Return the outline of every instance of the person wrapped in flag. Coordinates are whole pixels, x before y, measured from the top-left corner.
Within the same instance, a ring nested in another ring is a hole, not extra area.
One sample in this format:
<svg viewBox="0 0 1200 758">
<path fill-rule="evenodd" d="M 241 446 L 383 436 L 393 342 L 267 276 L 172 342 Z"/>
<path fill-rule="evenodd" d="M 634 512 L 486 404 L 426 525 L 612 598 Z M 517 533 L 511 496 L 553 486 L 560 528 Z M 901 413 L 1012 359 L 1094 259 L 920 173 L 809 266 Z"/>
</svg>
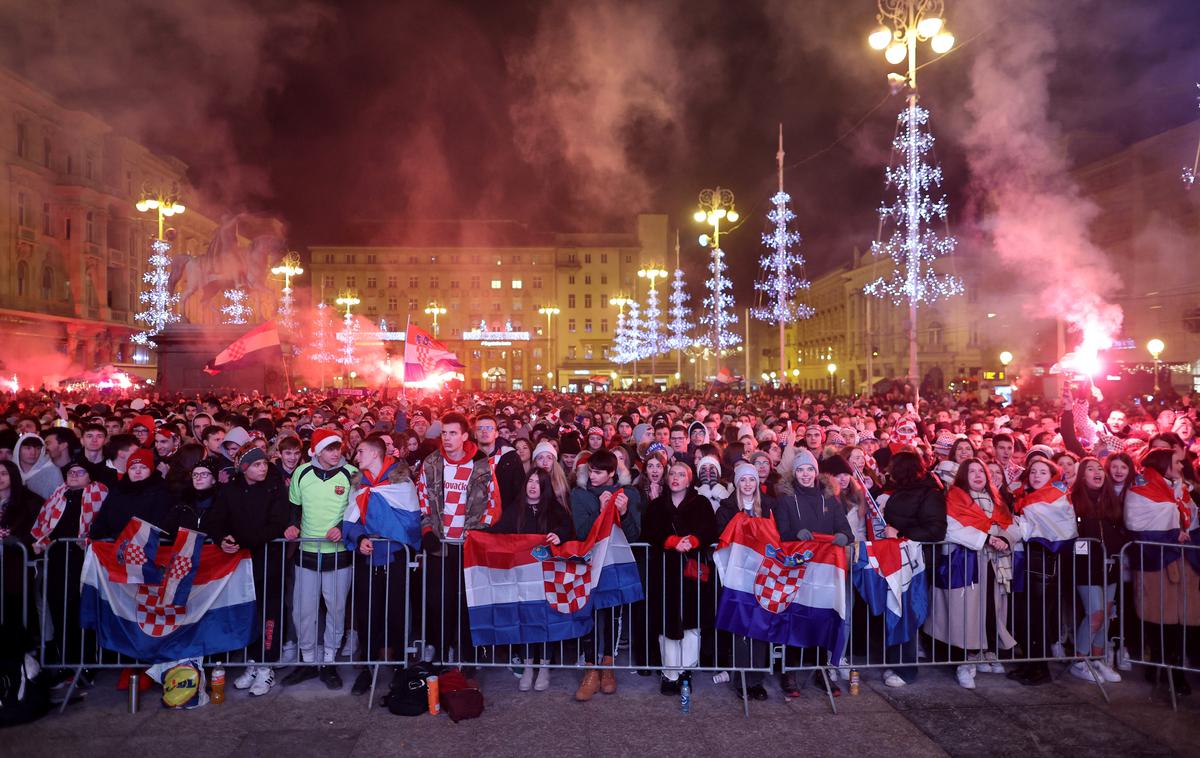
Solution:
<svg viewBox="0 0 1200 758">
<path fill-rule="evenodd" d="M 1200 544 L 1200 528 L 1195 501 L 1187 490 L 1183 475 L 1184 453 L 1177 449 L 1154 449 L 1147 453 L 1125 499 L 1125 524 L 1134 539 L 1163 545 L 1132 545 L 1127 552 L 1133 569 L 1132 594 L 1143 637 L 1150 644 L 1153 660 L 1175 665 L 1183 664 L 1185 635 L 1188 640 L 1200 640 L 1200 630 L 1184 628 L 1200 626 L 1200 549 L 1179 550 L 1167 546 Z M 1191 690 L 1176 668 L 1176 690 Z M 1188 657 L 1197 655 L 1193 649 Z"/>
<path fill-rule="evenodd" d="M 987 467 L 982 460 L 972 457 L 960 463 L 946 498 L 946 544 L 936 546 L 930 607 L 923 629 L 931 638 L 949 648 L 947 655 L 935 654 L 935 659 L 962 661 L 955 672 L 958 683 L 966 689 L 975 689 L 977 673 L 1004 673 L 1003 665 L 998 662 L 997 653 L 1015 647 L 1016 641 L 1006 627 L 1012 585 L 1012 547 L 1021 540 L 1011 513 L 989 475 Z"/>
<path fill-rule="evenodd" d="M 1014 508 L 1014 521 L 1025 543 L 1014 559 L 1014 581 L 1017 592 L 1015 597 L 1014 634 L 1026 657 L 1035 659 L 1051 656 L 1049 634 L 1057 638 L 1059 622 L 1059 598 L 1064 580 L 1062 555 L 1070 556 L 1077 533 L 1075 512 L 1068 499 L 1066 485 L 1060 478 L 1060 468 L 1041 454 L 1027 457 L 1021 479 L 1023 491 Z M 1024 685 L 1038 685 L 1050 682 L 1049 668 L 1044 661 L 1019 664 L 1008 676 Z"/>
<path fill-rule="evenodd" d="M 355 451 L 355 461 L 359 470 L 342 522 L 342 538 L 346 547 L 359 553 L 354 565 L 353 604 L 359 648 L 355 655 L 364 660 L 399 660 L 406 643 L 404 609 L 409 597 L 409 575 L 406 564 L 407 550 L 418 551 L 420 543 L 420 514 L 416 488 L 406 461 L 388 455 L 386 442 L 381 435 L 371 435 L 362 440 Z M 352 688 L 352 694 L 361 695 L 370 690 L 371 669 L 362 667 Z"/>
</svg>

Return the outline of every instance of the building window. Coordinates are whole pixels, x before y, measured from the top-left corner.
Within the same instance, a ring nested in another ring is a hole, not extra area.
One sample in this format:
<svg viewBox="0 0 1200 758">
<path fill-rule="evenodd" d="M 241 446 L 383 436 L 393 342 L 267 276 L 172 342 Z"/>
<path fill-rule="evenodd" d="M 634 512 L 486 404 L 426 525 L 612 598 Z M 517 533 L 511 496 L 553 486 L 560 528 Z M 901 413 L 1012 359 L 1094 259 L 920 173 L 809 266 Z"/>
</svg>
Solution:
<svg viewBox="0 0 1200 758">
<path fill-rule="evenodd" d="M 133 185 L 132 172 L 127 170 L 125 177 L 126 183 L 126 192 L 128 196 L 132 196 L 132 189 Z"/>
<path fill-rule="evenodd" d="M 600 333 L 607 334 L 609 330 L 608 321 L 607 317 L 600 319 Z"/>
<path fill-rule="evenodd" d="M 568 308 L 572 308 L 572 309 L 576 307 L 576 295 L 573 293 L 568 295 Z"/>
<path fill-rule="evenodd" d="M 575 285 L 576 281 L 576 277 L 572 274 L 573 275 L 568 275 L 568 285 Z"/>
<path fill-rule="evenodd" d="M 89 180 L 93 178 L 93 159 L 92 155 L 88 154 L 85 157 L 85 178 Z"/>
<path fill-rule="evenodd" d="M 929 342 L 931 345 L 938 346 L 942 345 L 943 339 L 943 325 L 939 322 L 931 322 L 929 329 Z"/>
<path fill-rule="evenodd" d="M 599 302 L 601 308 L 605 308 L 609 307 L 609 298 L 607 294 L 601 294 L 600 297 L 600 304 Z"/>
<path fill-rule="evenodd" d="M 600 284 L 605 285 L 608 283 L 608 278 L 606 274 L 602 274 L 600 278 Z"/>
<path fill-rule="evenodd" d="M 416 265 L 420 262 L 419 261 L 417 256 L 409 256 L 408 261 L 409 265 Z"/>
<path fill-rule="evenodd" d="M 418 308 L 418 300 L 410 298 L 408 301 L 408 311 L 416 311 Z"/>
<path fill-rule="evenodd" d="M 584 294 L 584 308 L 592 308 L 592 294 Z"/>
<path fill-rule="evenodd" d="M 584 360 L 592 360 L 594 355 L 593 346 L 587 344 L 584 349 Z"/>
<path fill-rule="evenodd" d="M 470 280 L 470 288 L 474 290 L 480 289 L 481 285 L 481 277 L 477 276 L 472 276 Z"/>
<path fill-rule="evenodd" d="M 429 286 L 431 290 L 436 290 L 440 288 L 440 281 L 438 276 L 430 277 L 429 283 L 430 282 Z"/>
<path fill-rule="evenodd" d="M 64 219 L 64 239 L 69 240 L 72 238 L 72 222 L 69 216 Z"/>
<path fill-rule="evenodd" d="M 511 256 L 511 262 L 514 264 L 521 264 L 521 255 L 516 254 Z"/>
<path fill-rule="evenodd" d="M 398 298 L 394 296 L 388 296 L 387 301 L 387 310 L 390 312 L 394 312 L 398 310 Z"/>
<path fill-rule="evenodd" d="M 568 319 L 568 333 L 576 333 L 576 320 L 573 318 Z"/>
<path fill-rule="evenodd" d="M 29 284 L 29 267 L 27 261 L 20 261 L 17 266 L 17 296 L 26 296 Z"/>
<path fill-rule="evenodd" d="M 366 257 L 367 264 L 377 264 L 377 254 L 368 254 Z"/>
<path fill-rule="evenodd" d="M 523 288 L 523 280 L 519 279 L 514 279 L 511 283 L 511 288 L 515 290 L 519 290 Z"/>
<path fill-rule="evenodd" d="M 584 256 L 584 263 L 589 265 L 592 261 L 592 257 L 590 253 L 585 253 Z"/>
<path fill-rule="evenodd" d="M 43 205 L 43 218 L 42 233 L 48 236 L 52 236 L 52 225 L 51 208 L 50 203 L 46 202 Z"/>
<path fill-rule="evenodd" d="M 491 282 L 491 289 L 498 290 L 502 288 L 502 281 L 498 279 L 492 279 Z"/>
<path fill-rule="evenodd" d="M 367 308 L 368 315 L 372 316 L 377 315 L 377 306 L 373 304 L 369 304 Z"/>
<path fill-rule="evenodd" d="M 327 289 L 333 289 L 335 286 L 334 276 L 330 275 L 325 275 L 323 278 L 323 287 Z"/>
<path fill-rule="evenodd" d="M 352 288 L 356 287 L 356 275 L 351 275 L 346 277 L 346 288 Z"/>
<path fill-rule="evenodd" d="M 542 289 L 543 285 L 543 280 L 541 276 L 533 276 L 532 279 L 532 289 Z"/>
<path fill-rule="evenodd" d="M 348 264 L 356 264 L 356 254 L 345 254 L 345 262 Z"/>
<path fill-rule="evenodd" d="M 450 263 L 454 264 L 458 264 L 460 261 L 460 255 L 456 254 L 452 254 L 450 257 Z"/>
<path fill-rule="evenodd" d="M 492 311 L 499 314 L 502 310 L 502 305 L 499 301 L 492 304 Z"/>
<path fill-rule="evenodd" d="M 591 285 L 592 281 L 591 280 L 591 275 L 585 275 L 584 280 L 584 284 L 587 285 Z"/>
<path fill-rule="evenodd" d="M 52 158 L 52 144 L 49 138 L 45 138 L 43 142 L 43 166 L 48 169 L 51 168 Z"/>
<path fill-rule="evenodd" d="M 28 195 L 23 192 L 19 192 L 17 197 L 18 213 L 18 222 L 20 226 L 28 226 Z"/>
<path fill-rule="evenodd" d="M 601 253 L 600 256 L 600 263 L 605 264 L 607 264 L 608 260 L 608 258 L 607 253 Z"/>
<path fill-rule="evenodd" d="M 632 262 L 632 255 L 626 255 L 625 258 L 625 263 L 627 264 L 631 264 Z"/>
<path fill-rule="evenodd" d="M 449 288 L 452 290 L 456 290 L 460 288 L 460 284 L 459 280 L 451 280 L 449 283 Z"/>
<path fill-rule="evenodd" d="M 387 277 L 387 285 L 388 289 L 396 289 L 398 286 L 398 278 L 392 274 Z"/>
<path fill-rule="evenodd" d="M 24 122 L 19 122 L 17 125 L 17 145 L 16 143 L 18 157 L 26 157 L 27 146 L 28 128 Z"/>
<path fill-rule="evenodd" d="M 328 253 L 324 255 L 324 262 L 327 264 L 331 264 L 335 263 L 335 258 L 334 254 Z"/>
<path fill-rule="evenodd" d="M 592 319 L 588 318 L 584 320 L 584 332 L 590 334 L 593 330 L 593 324 Z"/>
<path fill-rule="evenodd" d="M 94 212 L 88 211 L 85 216 L 85 240 L 90 243 L 95 243 L 95 233 Z"/>
<path fill-rule="evenodd" d="M 377 277 L 371 276 L 366 279 L 366 285 L 367 289 L 373 289 L 377 288 Z"/>
<path fill-rule="evenodd" d="M 418 277 L 413 276 L 408 278 L 408 289 L 415 289 L 419 288 L 419 282 Z"/>
<path fill-rule="evenodd" d="M 438 256 L 434 255 L 430 255 L 430 263 L 435 264 L 438 262 Z"/>
<path fill-rule="evenodd" d="M 471 255 L 471 264 L 479 264 L 481 261 L 481 256 L 477 254 Z"/>
<path fill-rule="evenodd" d="M 568 359 L 573 360 L 577 359 L 577 346 L 571 344 L 568 348 L 567 355 Z"/>
</svg>

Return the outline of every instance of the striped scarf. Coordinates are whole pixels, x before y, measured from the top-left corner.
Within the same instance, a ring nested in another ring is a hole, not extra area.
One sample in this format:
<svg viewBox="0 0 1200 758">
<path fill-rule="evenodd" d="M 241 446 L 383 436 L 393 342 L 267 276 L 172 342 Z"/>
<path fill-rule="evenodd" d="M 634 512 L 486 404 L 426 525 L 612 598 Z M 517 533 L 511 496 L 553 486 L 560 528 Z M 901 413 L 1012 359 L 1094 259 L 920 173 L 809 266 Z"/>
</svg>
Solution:
<svg viewBox="0 0 1200 758">
<path fill-rule="evenodd" d="M 58 487 L 45 502 L 31 531 L 35 546 L 41 553 L 49 544 L 49 537 L 61 519 L 66 506 L 67 485 L 63 484 Z M 84 487 L 81 497 L 81 508 L 79 528 L 79 537 L 86 541 L 89 535 L 92 522 L 108 494 L 108 488 L 100 482 L 93 482 Z"/>
</svg>

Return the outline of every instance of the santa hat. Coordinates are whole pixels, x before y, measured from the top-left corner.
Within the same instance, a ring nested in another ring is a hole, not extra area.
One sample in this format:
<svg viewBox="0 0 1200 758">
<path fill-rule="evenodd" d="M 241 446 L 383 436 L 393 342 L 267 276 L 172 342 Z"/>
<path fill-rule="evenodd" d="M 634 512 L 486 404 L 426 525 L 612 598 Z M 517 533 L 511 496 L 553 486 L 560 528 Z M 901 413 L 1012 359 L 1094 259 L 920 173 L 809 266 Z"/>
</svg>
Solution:
<svg viewBox="0 0 1200 758">
<path fill-rule="evenodd" d="M 342 445 L 342 440 L 341 436 L 337 431 L 325 429 L 321 429 L 314 432 L 310 445 L 310 454 L 314 456 L 318 454 L 324 449 L 334 444 Z"/>
</svg>

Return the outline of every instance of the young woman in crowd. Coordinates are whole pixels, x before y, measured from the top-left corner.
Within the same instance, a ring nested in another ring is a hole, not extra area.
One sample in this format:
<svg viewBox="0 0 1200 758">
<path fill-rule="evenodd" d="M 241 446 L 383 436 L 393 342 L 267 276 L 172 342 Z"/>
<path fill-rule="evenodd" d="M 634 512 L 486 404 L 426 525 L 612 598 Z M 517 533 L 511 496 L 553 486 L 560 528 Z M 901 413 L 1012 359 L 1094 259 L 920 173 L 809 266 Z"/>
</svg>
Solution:
<svg viewBox="0 0 1200 758">
<path fill-rule="evenodd" d="M 558 451 L 548 440 L 539 441 L 533 451 L 533 462 L 535 467 L 548 473 L 550 477 L 553 493 L 563 507 L 569 507 L 571 487 L 566 473 L 558 460 Z"/>
<path fill-rule="evenodd" d="M 24 639 L 25 649 L 32 649 L 34 636 L 21 627 L 22 612 L 30 619 L 36 619 L 36 605 L 33 592 L 26 592 L 25 563 L 35 557 L 31 532 L 41 506 L 41 499 L 23 486 L 17 464 L 10 460 L 0 460 L 0 541 L 19 543 L 22 549 L 13 547 L 0 549 L 0 575 L 3 579 L 0 619 L 7 640 Z"/>
</svg>

